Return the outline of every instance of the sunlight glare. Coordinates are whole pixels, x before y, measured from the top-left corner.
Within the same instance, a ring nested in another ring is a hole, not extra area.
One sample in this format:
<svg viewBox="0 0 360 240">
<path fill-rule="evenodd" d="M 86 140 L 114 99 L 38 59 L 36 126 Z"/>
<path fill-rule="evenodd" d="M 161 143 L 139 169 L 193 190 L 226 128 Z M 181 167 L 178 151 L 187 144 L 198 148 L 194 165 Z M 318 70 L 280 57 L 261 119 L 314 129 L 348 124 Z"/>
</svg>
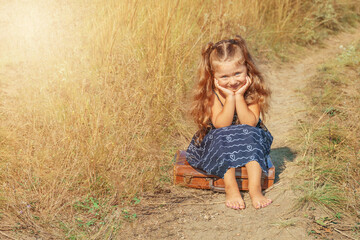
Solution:
<svg viewBox="0 0 360 240">
<path fill-rule="evenodd" d="M 52 33 L 51 25 L 53 21 L 53 14 L 51 14 L 51 4 L 50 2 L 46 4 L 39 1 L 17 1 L 10 3 L 6 6 L 7 10 L 7 19 L 9 23 L 8 28 L 8 41 L 10 50 L 18 53 L 21 52 L 30 57 L 35 54 L 39 54 L 39 52 L 49 47 Z"/>
</svg>

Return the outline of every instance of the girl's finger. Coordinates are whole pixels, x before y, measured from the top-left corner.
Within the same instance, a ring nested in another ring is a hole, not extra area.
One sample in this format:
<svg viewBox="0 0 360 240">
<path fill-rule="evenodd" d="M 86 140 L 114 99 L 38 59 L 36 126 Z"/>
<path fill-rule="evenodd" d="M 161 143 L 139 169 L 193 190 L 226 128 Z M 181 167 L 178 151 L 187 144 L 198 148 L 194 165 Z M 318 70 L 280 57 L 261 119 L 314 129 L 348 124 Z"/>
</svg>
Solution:
<svg viewBox="0 0 360 240">
<path fill-rule="evenodd" d="M 244 86 L 247 90 L 250 85 L 251 85 L 251 81 L 250 78 L 246 77 L 248 78 L 245 80 L 247 80 L 245 86 Z"/>
<path fill-rule="evenodd" d="M 215 85 L 218 89 L 219 88 L 219 84 L 217 79 L 215 77 Z"/>
<path fill-rule="evenodd" d="M 221 90 L 224 91 L 224 88 L 219 85 L 218 80 L 216 80 L 216 87 Z"/>
</svg>

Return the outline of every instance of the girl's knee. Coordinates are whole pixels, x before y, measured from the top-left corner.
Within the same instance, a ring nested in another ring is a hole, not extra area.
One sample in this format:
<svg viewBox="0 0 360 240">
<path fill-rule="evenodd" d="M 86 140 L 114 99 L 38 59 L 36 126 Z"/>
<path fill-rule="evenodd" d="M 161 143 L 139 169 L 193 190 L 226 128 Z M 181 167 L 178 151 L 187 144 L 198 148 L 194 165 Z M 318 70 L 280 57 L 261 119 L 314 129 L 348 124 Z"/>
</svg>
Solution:
<svg viewBox="0 0 360 240">
<path fill-rule="evenodd" d="M 246 164 L 245 163 L 245 168 L 246 166 L 247 170 L 249 170 L 249 168 L 254 169 L 258 169 L 262 170 L 261 169 L 259 162 L 255 160 L 253 160 L 251 161 Z"/>
</svg>

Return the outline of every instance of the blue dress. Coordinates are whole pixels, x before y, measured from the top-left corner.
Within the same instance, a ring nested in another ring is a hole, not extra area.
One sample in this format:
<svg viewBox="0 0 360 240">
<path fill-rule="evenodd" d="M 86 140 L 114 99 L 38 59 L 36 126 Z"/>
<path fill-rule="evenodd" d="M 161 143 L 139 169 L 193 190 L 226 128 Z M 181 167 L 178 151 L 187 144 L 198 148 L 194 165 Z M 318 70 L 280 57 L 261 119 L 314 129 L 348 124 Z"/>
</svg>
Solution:
<svg viewBox="0 0 360 240">
<path fill-rule="evenodd" d="M 263 123 L 259 119 L 258 125 L 254 127 L 247 125 L 235 124 L 237 117 L 235 112 L 232 125 L 221 128 L 216 128 L 210 123 L 211 127 L 199 145 L 195 134 L 187 150 L 186 155 L 187 160 L 191 166 L 202 170 L 208 173 L 219 177 L 224 178 L 224 175 L 229 168 L 235 168 L 243 166 L 251 161 L 257 161 L 265 174 L 268 175 L 268 169 L 273 166 L 270 157 L 270 149 L 273 139 L 273 137 Z"/>
</svg>

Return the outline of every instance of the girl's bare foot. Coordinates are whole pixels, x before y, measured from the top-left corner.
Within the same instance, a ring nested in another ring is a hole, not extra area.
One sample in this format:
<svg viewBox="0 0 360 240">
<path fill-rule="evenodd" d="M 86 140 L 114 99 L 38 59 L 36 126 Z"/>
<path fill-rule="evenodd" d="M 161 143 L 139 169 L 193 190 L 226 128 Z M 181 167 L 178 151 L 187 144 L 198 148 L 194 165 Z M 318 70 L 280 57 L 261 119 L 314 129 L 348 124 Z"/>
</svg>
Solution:
<svg viewBox="0 0 360 240">
<path fill-rule="evenodd" d="M 262 171 L 258 162 L 256 161 L 251 161 L 245 165 L 247 169 L 249 181 L 249 186 L 248 184 L 249 192 L 253 206 L 257 209 L 265 207 L 271 204 L 272 200 L 267 198 L 262 194 L 261 183 L 261 177 Z"/>
<path fill-rule="evenodd" d="M 224 178 L 225 185 L 226 199 L 225 205 L 230 208 L 235 209 L 245 209 L 245 205 L 240 193 L 238 186 L 238 184 L 235 177 L 235 168 L 229 168 L 227 172 L 225 173 Z"/>
<path fill-rule="evenodd" d="M 262 194 L 261 190 L 256 190 L 254 191 L 249 191 L 250 196 L 252 201 L 253 206 L 257 209 L 263 208 L 271 204 L 272 202 L 272 200 L 267 198 Z"/>
<path fill-rule="evenodd" d="M 238 188 L 237 183 L 236 186 L 228 186 L 225 188 L 226 194 L 226 200 L 225 205 L 230 208 L 234 209 L 238 209 L 242 210 L 245 209 L 245 204 L 241 195 Z"/>
</svg>

